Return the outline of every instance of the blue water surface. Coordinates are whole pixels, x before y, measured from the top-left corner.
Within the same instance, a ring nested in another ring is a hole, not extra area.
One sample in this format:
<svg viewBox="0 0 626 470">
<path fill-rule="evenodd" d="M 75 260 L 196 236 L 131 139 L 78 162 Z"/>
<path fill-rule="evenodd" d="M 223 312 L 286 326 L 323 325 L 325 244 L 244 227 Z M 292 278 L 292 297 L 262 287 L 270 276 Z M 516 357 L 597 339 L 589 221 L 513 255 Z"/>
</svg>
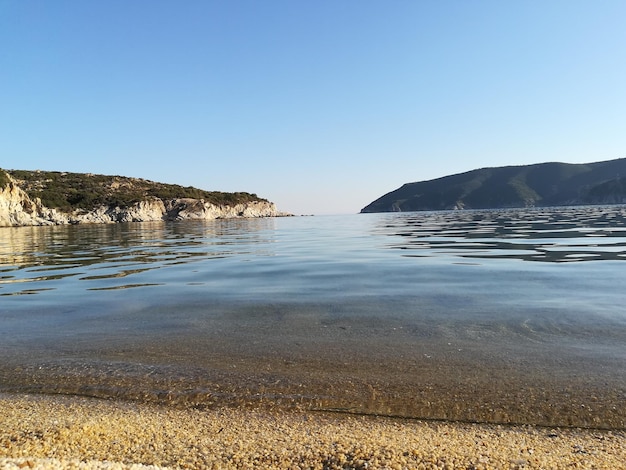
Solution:
<svg viewBox="0 0 626 470">
<path fill-rule="evenodd" d="M 0 354 L 3 361 L 0 390 L 76 393 L 136 399 L 172 399 L 184 402 L 219 404 L 238 400 L 416 417 L 621 428 L 626 414 L 616 404 L 626 397 L 626 207 L 612 206 L 486 211 L 458 211 L 68 226 L 0 228 Z"/>
</svg>

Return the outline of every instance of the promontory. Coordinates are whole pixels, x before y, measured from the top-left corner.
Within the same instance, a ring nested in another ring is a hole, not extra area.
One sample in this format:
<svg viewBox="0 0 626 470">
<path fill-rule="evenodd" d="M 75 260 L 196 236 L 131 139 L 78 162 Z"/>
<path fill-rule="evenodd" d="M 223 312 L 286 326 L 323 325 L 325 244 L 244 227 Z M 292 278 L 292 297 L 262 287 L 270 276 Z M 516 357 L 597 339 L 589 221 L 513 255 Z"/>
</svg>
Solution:
<svg viewBox="0 0 626 470">
<path fill-rule="evenodd" d="M 509 166 L 478 169 L 431 180 L 404 184 L 399 188 L 384 195 L 362 209 L 360 213 L 465 209 L 520 208 L 526 207 L 607 204 L 626 204 L 626 158 L 585 164 L 571 164 L 554 162 L 519 166 Z"/>
<path fill-rule="evenodd" d="M 138 178 L 52 171 L 0 170 L 0 226 L 21 226 L 93 223 L 137 222 L 162 220 L 167 221 L 193 219 L 272 217 L 290 215 L 278 211 L 275 204 L 254 194 L 243 192 L 228 193 L 154 182 Z"/>
</svg>

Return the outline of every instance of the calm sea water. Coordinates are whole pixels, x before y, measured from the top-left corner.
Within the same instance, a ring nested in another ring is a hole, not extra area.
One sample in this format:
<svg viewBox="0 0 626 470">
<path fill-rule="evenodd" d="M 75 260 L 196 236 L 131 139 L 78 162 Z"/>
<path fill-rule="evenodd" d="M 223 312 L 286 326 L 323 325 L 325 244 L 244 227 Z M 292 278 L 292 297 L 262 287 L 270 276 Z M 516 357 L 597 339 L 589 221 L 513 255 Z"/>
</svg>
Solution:
<svg viewBox="0 0 626 470">
<path fill-rule="evenodd" d="M 182 406 L 247 406 L 291 407 L 424 418 L 624 429 L 626 421 L 626 212 L 625 206 L 493 211 L 430 212 L 240 220 L 9 228 L 0 228 L 0 391 L 59 393 L 171 403 Z"/>
</svg>

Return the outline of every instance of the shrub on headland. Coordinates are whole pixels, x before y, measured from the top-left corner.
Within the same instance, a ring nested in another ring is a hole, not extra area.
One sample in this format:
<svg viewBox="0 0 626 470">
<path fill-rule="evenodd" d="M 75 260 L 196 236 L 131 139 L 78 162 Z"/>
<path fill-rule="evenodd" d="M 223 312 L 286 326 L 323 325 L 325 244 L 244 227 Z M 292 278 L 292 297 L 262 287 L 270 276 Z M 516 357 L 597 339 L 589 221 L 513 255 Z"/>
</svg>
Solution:
<svg viewBox="0 0 626 470">
<path fill-rule="evenodd" d="M 0 169 L 0 189 L 2 189 L 7 186 L 10 182 L 9 178 L 7 174 L 4 170 Z"/>
<path fill-rule="evenodd" d="M 231 205 L 242 203 L 267 200 L 246 192 L 227 193 L 216 191 L 207 191 L 191 187 L 160 183 L 137 178 L 64 172 L 42 171 L 6 170 L 29 196 L 39 198 L 46 207 L 62 210 L 82 209 L 89 210 L 101 205 L 124 208 L 146 199 L 157 198 L 165 200 L 180 198 L 202 199 L 207 202 L 219 205 Z M 3 180 L 9 181 L 4 172 L 0 169 L 0 187 L 3 187 Z"/>
</svg>

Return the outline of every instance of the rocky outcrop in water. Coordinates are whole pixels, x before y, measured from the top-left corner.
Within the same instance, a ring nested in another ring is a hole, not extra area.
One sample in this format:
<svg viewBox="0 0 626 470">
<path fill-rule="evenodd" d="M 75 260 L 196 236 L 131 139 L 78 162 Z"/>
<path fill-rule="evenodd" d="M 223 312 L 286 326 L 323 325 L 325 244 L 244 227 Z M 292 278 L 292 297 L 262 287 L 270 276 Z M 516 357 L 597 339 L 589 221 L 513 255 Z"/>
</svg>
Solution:
<svg viewBox="0 0 626 470">
<path fill-rule="evenodd" d="M 264 200 L 247 200 L 232 204 L 217 204 L 200 199 L 182 197 L 162 198 L 149 196 L 142 200 L 123 205 L 107 204 L 98 204 L 88 209 L 79 207 L 67 209 L 50 208 L 43 204 L 40 198 L 31 197 L 9 174 L 3 173 L 4 182 L 0 182 L 0 226 L 62 225 L 67 224 L 135 222 L 163 220 L 167 221 L 192 219 L 247 218 L 272 217 L 290 215 L 278 211 L 274 203 Z"/>
</svg>

